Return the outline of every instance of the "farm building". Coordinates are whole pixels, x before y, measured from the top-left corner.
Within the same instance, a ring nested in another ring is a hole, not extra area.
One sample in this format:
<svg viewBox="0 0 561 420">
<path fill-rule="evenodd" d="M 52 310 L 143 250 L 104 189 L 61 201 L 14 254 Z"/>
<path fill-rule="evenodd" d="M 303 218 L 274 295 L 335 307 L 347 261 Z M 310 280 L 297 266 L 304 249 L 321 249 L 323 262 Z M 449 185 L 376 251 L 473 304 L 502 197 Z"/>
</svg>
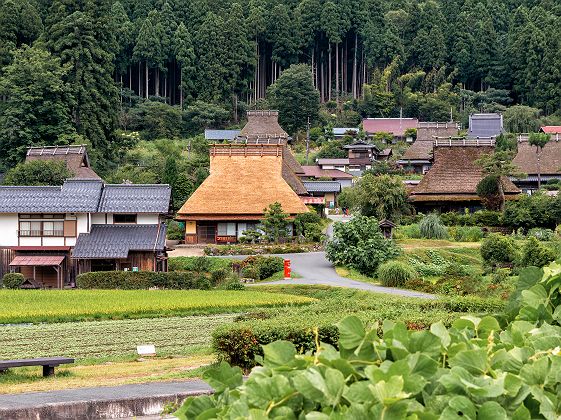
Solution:
<svg viewBox="0 0 561 420">
<path fill-rule="evenodd" d="M 561 180 L 561 134 L 551 134 L 551 139 L 540 152 L 535 146 L 530 145 L 528 139 L 528 135 L 520 135 L 518 141 L 518 150 L 513 162 L 526 177 L 518 179 L 514 178 L 512 180 L 523 192 L 530 193 L 538 189 L 538 171 L 539 173 L 542 185 L 553 180 Z M 539 158 L 539 172 L 538 170 L 538 156 Z"/>
<path fill-rule="evenodd" d="M 503 121 L 503 115 L 496 113 L 478 113 L 474 114 L 471 114 L 469 118 L 469 126 L 467 136 L 469 138 L 491 139 L 495 138 L 504 132 Z"/>
<path fill-rule="evenodd" d="M 167 271 L 167 257 L 165 247 L 166 228 L 163 221 L 169 210 L 170 190 L 169 185 L 108 185 L 97 179 L 70 179 L 61 186 L 5 186 L 0 188 L 0 276 L 9 271 L 21 272 L 32 285 L 48 288 L 60 288 L 73 285 L 76 275 L 84 272 L 132 269 L 156 271 Z"/>
<path fill-rule="evenodd" d="M 26 156 L 26 162 L 39 160 L 58 161 L 64 161 L 72 176 L 79 179 L 101 179 L 90 166 L 90 162 L 85 145 L 71 145 L 69 146 L 54 146 L 32 147 L 28 149 Z"/>
<path fill-rule="evenodd" d="M 413 129 L 417 128 L 418 120 L 415 118 L 365 118 L 363 121 L 363 129 L 369 138 L 370 137 L 377 133 L 387 133 L 393 135 L 394 142 L 405 140 L 409 142 L 413 142 L 413 137 L 406 136 L 406 131 L 409 129 Z"/>
<path fill-rule="evenodd" d="M 460 140 L 436 140 L 434 146 L 434 164 L 416 187 L 410 192 L 410 200 L 418 211 L 423 212 L 437 211 L 441 212 L 470 210 L 474 211 L 482 207 L 482 200 L 476 193 L 477 186 L 484 176 L 483 170 L 475 163 L 483 154 L 494 152 L 494 141 Z M 517 198 L 520 191 L 510 180 L 504 178 L 505 190 L 505 198 L 509 200 Z"/>
<path fill-rule="evenodd" d="M 397 162 L 401 167 L 408 171 L 421 174 L 426 173 L 432 165 L 433 153 L 433 145 L 436 138 L 449 138 L 458 136 L 460 128 L 458 123 L 454 122 L 419 122 L 417 126 L 417 137 L 415 142 L 407 149 L 402 157 Z"/>
</svg>

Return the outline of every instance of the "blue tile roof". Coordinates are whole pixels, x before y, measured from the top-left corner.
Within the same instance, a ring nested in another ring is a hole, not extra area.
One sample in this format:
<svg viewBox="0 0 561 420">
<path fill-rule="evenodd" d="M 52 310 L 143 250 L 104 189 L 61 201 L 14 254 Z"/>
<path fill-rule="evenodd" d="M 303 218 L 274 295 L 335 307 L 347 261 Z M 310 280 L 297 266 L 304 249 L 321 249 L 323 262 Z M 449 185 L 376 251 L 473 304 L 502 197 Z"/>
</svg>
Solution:
<svg viewBox="0 0 561 420">
<path fill-rule="evenodd" d="M 164 224 L 158 225 L 155 224 L 151 225 L 92 225 L 91 233 L 83 233 L 79 235 L 72 254 L 72 258 L 81 259 L 102 259 L 127 258 L 130 251 L 162 251 L 165 249 L 166 227 Z"/>
<path fill-rule="evenodd" d="M 127 184 L 117 185 L 104 185 L 101 180 L 72 179 L 67 181 L 61 186 L 0 186 L 0 213 L 94 213 L 98 212 L 107 213 L 168 213 L 171 191 L 169 185 L 131 185 Z"/>
</svg>

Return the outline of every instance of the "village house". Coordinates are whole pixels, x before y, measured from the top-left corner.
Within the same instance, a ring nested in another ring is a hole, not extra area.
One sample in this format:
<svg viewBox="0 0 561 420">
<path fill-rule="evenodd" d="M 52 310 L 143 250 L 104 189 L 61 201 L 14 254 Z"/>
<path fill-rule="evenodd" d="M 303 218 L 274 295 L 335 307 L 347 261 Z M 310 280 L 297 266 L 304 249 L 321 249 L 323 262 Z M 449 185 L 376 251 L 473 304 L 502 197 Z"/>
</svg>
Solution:
<svg viewBox="0 0 561 420">
<path fill-rule="evenodd" d="M 409 129 L 416 129 L 419 121 L 415 118 L 365 118 L 363 121 L 363 129 L 367 136 L 368 137 L 372 137 L 377 133 L 387 133 L 393 135 L 393 142 L 406 141 L 410 143 L 414 140 L 412 136 L 407 136 L 406 133 Z"/>
<path fill-rule="evenodd" d="M 304 202 L 311 205 L 318 204 L 326 208 L 332 209 L 337 207 L 337 197 L 342 188 L 340 183 L 336 181 L 304 181 L 304 185 L 308 191 L 308 195 L 313 199 L 305 199 Z M 321 201 L 313 200 L 319 197 Z"/>
<path fill-rule="evenodd" d="M 541 151 L 529 144 L 529 135 L 520 135 L 518 139 L 518 150 L 513 162 L 523 174 L 528 175 L 523 178 L 511 178 L 515 185 L 521 189 L 524 193 L 530 194 L 538 189 L 538 173 L 540 174 L 541 184 L 542 186 L 548 182 L 554 180 L 561 180 L 561 134 L 554 133 L 550 133 L 550 140 Z M 547 132 L 551 130 L 543 130 L 544 126 L 541 132 Z M 538 157 L 539 159 L 539 171 L 538 168 Z"/>
<path fill-rule="evenodd" d="M 560 135 L 561 133 L 561 126 L 543 126 L 540 128 L 540 132 L 555 135 Z"/>
<path fill-rule="evenodd" d="M 304 183 L 307 181 L 334 181 L 338 182 L 341 186 L 341 188 L 344 188 L 352 186 L 353 180 L 353 175 L 337 169 L 323 169 L 316 165 L 306 165 L 301 167 L 304 171 L 300 178 Z"/>
<path fill-rule="evenodd" d="M 460 125 L 456 122 L 419 122 L 417 126 L 417 137 L 415 142 L 407 149 L 402 157 L 397 162 L 405 171 L 421 174 L 426 173 L 432 165 L 433 155 L 433 145 L 436 138 L 453 138 L 459 135 Z"/>
<path fill-rule="evenodd" d="M 209 142 L 213 143 L 215 142 L 232 141 L 237 138 L 240 134 L 240 130 L 233 130 L 211 129 L 205 129 L 204 133 L 205 139 Z"/>
<path fill-rule="evenodd" d="M 64 161 L 68 169 L 74 178 L 83 179 L 101 179 L 90 166 L 90 162 L 85 145 L 71 145 L 67 146 L 52 146 L 30 147 L 27 152 L 26 157 L 26 162 L 39 160 L 46 161 Z"/>
<path fill-rule="evenodd" d="M 168 212 L 171 191 L 169 185 L 115 185 L 105 184 L 99 179 L 69 179 L 61 186 L 0 186 L 0 276 L 10 271 L 21 272 L 34 287 L 59 288 L 73 285 L 76 275 L 89 271 L 132 270 L 167 271 L 167 257 L 165 247 L 166 228 L 163 222 Z"/>
<path fill-rule="evenodd" d="M 388 160 L 392 154 L 392 149 L 388 148 L 381 150 L 375 145 L 362 140 L 358 140 L 351 144 L 343 146 L 343 149 L 347 150 L 348 158 L 322 158 L 315 161 L 321 170 L 339 170 L 357 176 L 361 176 L 363 172 L 372 168 L 372 163 L 381 160 Z"/>
<path fill-rule="evenodd" d="M 455 211 L 463 212 L 467 209 L 472 212 L 482 208 L 482 201 L 476 191 L 478 183 L 483 179 L 484 174 L 480 166 L 476 162 L 483 154 L 494 153 L 494 141 L 472 140 L 465 139 L 461 140 L 447 139 L 449 140 L 436 140 L 434 144 L 434 164 L 415 188 L 410 192 L 410 200 L 418 212 L 428 213 L 434 211 L 442 212 Z M 506 178 L 502 181 L 505 186 L 504 191 L 506 200 L 516 199 L 520 191 L 511 181 Z"/>
<path fill-rule="evenodd" d="M 190 244 L 221 243 L 233 243 L 238 241 L 245 231 L 257 229 L 267 207 L 276 202 L 280 203 L 283 209 L 291 218 L 308 211 L 304 200 L 311 199 L 301 179 L 305 172 L 287 147 L 288 134 L 278 125 L 278 111 L 260 110 L 247 112 L 248 121 L 234 142 L 223 144 L 215 144 L 210 147 L 210 174 L 179 210 L 177 218 L 186 222 L 185 242 Z"/>
<path fill-rule="evenodd" d="M 338 140 L 342 139 L 346 136 L 350 136 L 355 137 L 357 136 L 359 132 L 359 128 L 345 127 L 336 127 L 332 129 L 333 135 L 334 138 Z"/>
<path fill-rule="evenodd" d="M 474 114 L 471 114 L 469 118 L 469 126 L 467 134 L 467 138 L 476 139 L 476 138 L 483 139 L 494 139 L 504 132 L 503 121 L 503 115 L 496 113 L 478 113 Z"/>
</svg>

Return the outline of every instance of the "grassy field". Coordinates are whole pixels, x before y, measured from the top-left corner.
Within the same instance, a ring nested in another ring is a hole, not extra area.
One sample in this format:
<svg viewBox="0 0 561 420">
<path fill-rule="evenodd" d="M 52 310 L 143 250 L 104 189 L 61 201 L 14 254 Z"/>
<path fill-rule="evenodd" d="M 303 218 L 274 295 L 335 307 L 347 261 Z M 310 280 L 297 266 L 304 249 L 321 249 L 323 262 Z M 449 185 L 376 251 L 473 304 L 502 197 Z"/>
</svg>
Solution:
<svg viewBox="0 0 561 420">
<path fill-rule="evenodd" d="M 153 317 L 224 313 L 243 310 L 250 307 L 261 306 L 274 306 L 292 304 L 303 304 L 313 301 L 308 298 L 277 294 L 264 293 L 256 290 L 234 291 L 213 290 L 209 291 L 194 290 L 37 290 L 0 290 L 0 324 L 13 323 L 57 322 L 70 321 Z"/>
<path fill-rule="evenodd" d="M 404 250 L 424 248 L 474 248 L 479 249 L 481 245 L 481 242 L 456 242 L 445 240 L 414 239 L 399 239 L 401 240 L 396 240 L 397 244 L 401 246 Z"/>
<path fill-rule="evenodd" d="M 142 344 L 155 344 L 158 356 L 179 355 L 190 355 L 207 351 L 210 343 L 210 332 L 220 325 L 232 322 L 234 315 L 230 314 L 164 318 L 151 318 L 90 322 L 72 322 L 30 325 L 32 326 L 18 325 L 0 327 L 0 359 L 25 358 L 59 356 L 74 357 L 82 362 L 86 359 L 108 359 L 134 357 L 136 353 L 136 346 Z"/>
</svg>

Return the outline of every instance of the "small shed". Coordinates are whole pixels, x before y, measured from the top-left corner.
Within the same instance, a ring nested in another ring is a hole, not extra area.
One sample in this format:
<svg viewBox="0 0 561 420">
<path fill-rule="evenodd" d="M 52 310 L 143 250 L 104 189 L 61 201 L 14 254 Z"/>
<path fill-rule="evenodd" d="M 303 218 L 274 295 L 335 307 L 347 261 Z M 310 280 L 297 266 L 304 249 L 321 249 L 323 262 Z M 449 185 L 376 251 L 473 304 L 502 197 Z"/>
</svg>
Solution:
<svg viewBox="0 0 561 420">
<path fill-rule="evenodd" d="M 384 219 L 379 222 L 379 226 L 382 233 L 386 239 L 392 239 L 393 237 L 393 230 L 396 226 L 397 225 L 387 219 Z"/>
</svg>

